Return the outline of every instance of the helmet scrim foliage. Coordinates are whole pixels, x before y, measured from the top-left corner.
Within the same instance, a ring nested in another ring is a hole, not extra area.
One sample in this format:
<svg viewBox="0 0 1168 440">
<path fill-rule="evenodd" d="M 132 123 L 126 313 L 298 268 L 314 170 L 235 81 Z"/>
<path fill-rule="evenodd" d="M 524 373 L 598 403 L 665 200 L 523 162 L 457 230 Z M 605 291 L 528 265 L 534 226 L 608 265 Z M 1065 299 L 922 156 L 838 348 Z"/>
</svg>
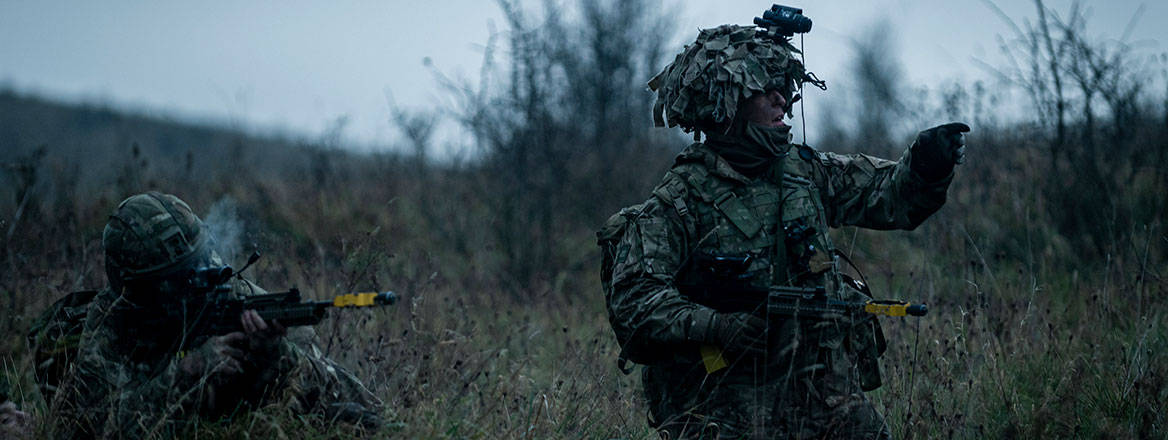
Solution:
<svg viewBox="0 0 1168 440">
<path fill-rule="evenodd" d="M 157 277 L 165 275 L 194 261 L 208 252 L 210 236 L 202 222 L 186 203 L 172 195 L 155 192 L 134 195 L 120 203 L 104 229 L 103 238 L 107 275 L 112 287 L 119 288 L 126 280 Z"/>
<path fill-rule="evenodd" d="M 716 28 L 701 30 L 695 42 L 685 47 L 675 60 L 649 82 L 649 89 L 658 92 L 653 112 L 655 125 L 681 126 L 687 132 L 695 130 L 706 131 L 734 119 L 738 103 L 754 95 L 777 88 L 791 103 L 793 94 L 803 82 L 811 82 L 823 88 L 823 82 L 804 70 L 804 65 L 794 56 L 800 52 L 784 38 L 775 38 L 765 35 L 763 30 L 753 26 L 724 25 Z"/>
</svg>

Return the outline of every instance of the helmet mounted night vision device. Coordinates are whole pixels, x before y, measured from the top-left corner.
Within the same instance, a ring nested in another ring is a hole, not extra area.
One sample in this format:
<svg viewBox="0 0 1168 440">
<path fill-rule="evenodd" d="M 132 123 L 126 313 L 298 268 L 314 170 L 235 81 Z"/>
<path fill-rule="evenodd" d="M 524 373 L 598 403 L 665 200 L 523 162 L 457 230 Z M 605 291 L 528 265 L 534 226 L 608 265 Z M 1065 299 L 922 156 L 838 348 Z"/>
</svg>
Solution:
<svg viewBox="0 0 1168 440">
<path fill-rule="evenodd" d="M 797 33 L 805 33 L 810 31 L 812 26 L 812 20 L 803 15 L 803 9 L 774 4 L 769 10 L 764 11 L 763 17 L 754 17 L 754 24 L 767 30 L 767 33 L 774 37 L 790 37 Z"/>
</svg>

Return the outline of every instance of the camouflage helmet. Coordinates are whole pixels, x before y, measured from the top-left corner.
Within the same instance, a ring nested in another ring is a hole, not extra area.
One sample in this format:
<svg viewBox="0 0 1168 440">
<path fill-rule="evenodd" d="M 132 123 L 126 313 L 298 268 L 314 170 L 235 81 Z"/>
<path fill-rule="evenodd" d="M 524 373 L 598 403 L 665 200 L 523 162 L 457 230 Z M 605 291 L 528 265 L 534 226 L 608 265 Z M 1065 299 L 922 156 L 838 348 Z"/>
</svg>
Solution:
<svg viewBox="0 0 1168 440">
<path fill-rule="evenodd" d="M 790 103 L 794 102 L 794 93 L 805 81 L 825 89 L 824 82 L 805 70 L 803 64 L 794 56 L 800 52 L 784 37 L 778 37 L 754 26 L 724 25 L 716 28 L 701 30 L 695 42 L 686 46 L 676 58 L 648 83 L 649 89 L 658 93 L 653 110 L 654 122 L 656 126 L 680 126 L 687 132 L 695 130 L 706 131 L 732 121 L 741 101 L 773 89 L 779 90 Z"/>
<path fill-rule="evenodd" d="M 166 276 L 177 269 L 186 267 L 209 254 L 211 237 L 204 224 L 185 202 L 172 195 L 155 192 L 149 192 L 132 196 L 121 202 L 111 216 L 103 232 L 103 245 L 105 253 L 107 276 L 112 287 L 119 289 L 127 281 Z"/>
</svg>

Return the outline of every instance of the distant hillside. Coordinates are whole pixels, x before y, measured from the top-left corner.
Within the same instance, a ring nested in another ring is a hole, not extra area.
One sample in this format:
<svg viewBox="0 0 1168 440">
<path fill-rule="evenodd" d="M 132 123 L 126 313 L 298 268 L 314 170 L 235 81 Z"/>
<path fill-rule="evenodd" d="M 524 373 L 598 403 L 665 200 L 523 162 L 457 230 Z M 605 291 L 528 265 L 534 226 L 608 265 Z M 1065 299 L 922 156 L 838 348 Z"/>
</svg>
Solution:
<svg viewBox="0 0 1168 440">
<path fill-rule="evenodd" d="M 233 153 L 238 153 L 238 144 L 245 143 L 257 149 L 291 149 L 304 147 L 288 140 L 255 138 L 229 129 L 123 112 L 103 105 L 83 104 L 62 104 L 42 98 L 5 90 L 0 93 L 0 162 L 11 163 L 26 156 L 39 147 L 45 147 L 48 159 L 53 162 L 54 158 L 85 157 L 83 169 L 106 168 L 130 160 L 134 144 L 138 146 L 142 155 L 162 161 L 184 162 L 189 152 L 195 169 L 230 158 Z"/>
<path fill-rule="evenodd" d="M 15 199 L 7 194 L 0 195 L 0 212 L 13 212 L 20 201 L 20 187 L 35 184 L 46 193 L 59 193 L 82 189 L 96 196 L 119 198 L 140 189 L 170 187 L 178 181 L 207 180 L 214 174 L 246 172 L 252 176 L 302 175 L 317 167 L 353 155 L 348 152 L 287 138 L 253 136 L 227 128 L 132 113 L 102 105 L 61 103 L 8 90 L 0 91 L 0 170 L 0 183 L 14 189 Z M 321 160 L 322 155 L 330 156 L 331 160 Z"/>
</svg>

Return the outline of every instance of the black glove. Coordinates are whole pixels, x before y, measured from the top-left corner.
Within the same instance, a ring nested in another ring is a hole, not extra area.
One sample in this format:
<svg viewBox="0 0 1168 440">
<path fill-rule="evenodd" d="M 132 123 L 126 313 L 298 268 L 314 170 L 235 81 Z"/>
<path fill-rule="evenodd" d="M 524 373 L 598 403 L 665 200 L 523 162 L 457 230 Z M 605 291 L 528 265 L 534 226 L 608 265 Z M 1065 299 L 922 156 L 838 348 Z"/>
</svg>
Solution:
<svg viewBox="0 0 1168 440">
<path fill-rule="evenodd" d="M 757 356 L 765 355 L 766 343 L 766 321 L 756 316 L 746 313 L 715 313 L 708 314 L 708 319 L 698 318 L 691 329 L 695 340 L 714 345 L 727 352 L 742 355 L 747 354 Z"/>
<path fill-rule="evenodd" d="M 955 122 L 931 128 L 920 132 L 911 149 L 913 157 L 911 168 L 926 180 L 933 181 L 938 180 L 950 174 L 956 164 L 964 163 L 964 152 L 965 142 L 963 133 L 970 132 L 970 127 L 963 123 Z"/>
</svg>

